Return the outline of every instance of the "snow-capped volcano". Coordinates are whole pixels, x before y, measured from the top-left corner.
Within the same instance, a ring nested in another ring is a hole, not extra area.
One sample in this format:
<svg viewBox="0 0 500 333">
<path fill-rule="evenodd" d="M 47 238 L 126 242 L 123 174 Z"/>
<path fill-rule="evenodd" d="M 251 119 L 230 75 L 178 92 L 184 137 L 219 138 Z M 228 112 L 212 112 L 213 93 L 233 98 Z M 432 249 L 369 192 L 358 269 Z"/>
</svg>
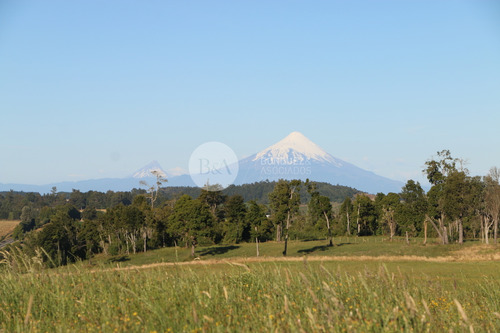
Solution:
<svg viewBox="0 0 500 333">
<path fill-rule="evenodd" d="M 404 184 L 375 174 L 332 156 L 299 132 L 292 132 L 287 137 L 256 154 L 239 161 L 239 174 L 234 184 L 242 184 L 268 180 L 273 181 L 281 179 L 295 179 L 316 181 L 347 186 L 371 193 L 386 192 L 399 192 Z"/>
<path fill-rule="evenodd" d="M 153 172 L 157 173 L 162 177 L 167 177 L 167 173 L 165 172 L 157 161 L 153 161 L 150 163 L 133 173 L 132 177 L 137 179 L 148 178 L 152 178 L 157 176 L 153 174 Z"/>
<path fill-rule="evenodd" d="M 252 161 L 261 161 L 265 160 L 267 164 L 272 164 L 291 165 L 312 160 L 319 162 L 331 163 L 339 167 L 342 166 L 341 161 L 336 159 L 306 137 L 301 132 L 293 132 L 277 143 L 256 154 Z"/>
</svg>

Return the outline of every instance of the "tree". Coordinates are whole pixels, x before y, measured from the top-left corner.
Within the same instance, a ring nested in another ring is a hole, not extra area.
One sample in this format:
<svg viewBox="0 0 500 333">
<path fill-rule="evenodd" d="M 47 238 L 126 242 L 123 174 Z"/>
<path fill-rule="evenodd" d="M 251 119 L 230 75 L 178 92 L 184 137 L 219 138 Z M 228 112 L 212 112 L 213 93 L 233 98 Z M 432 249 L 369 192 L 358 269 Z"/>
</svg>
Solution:
<svg viewBox="0 0 500 333">
<path fill-rule="evenodd" d="M 392 241 L 396 233 L 397 226 L 395 214 L 399 211 L 400 205 L 400 198 L 398 194 L 394 193 L 389 193 L 386 195 L 382 193 L 378 193 L 376 198 L 375 203 L 379 210 L 379 214 L 381 222 L 385 224 L 389 229 L 390 240 Z"/>
<path fill-rule="evenodd" d="M 442 244 L 449 244 L 448 233 L 448 229 L 445 223 L 446 214 L 443 208 L 443 186 L 440 184 L 436 184 L 429 190 L 427 194 L 428 202 L 428 210 L 426 216 L 426 221 L 430 222 L 434 228 L 438 235 L 440 239 Z"/>
<path fill-rule="evenodd" d="M 86 198 L 84 194 L 80 191 L 75 189 L 73 189 L 70 195 L 69 201 L 70 203 L 71 204 L 78 209 L 84 209 L 86 206 Z"/>
<path fill-rule="evenodd" d="M 423 171 L 427 176 L 427 178 L 432 185 L 437 185 L 445 183 L 446 178 L 451 172 L 455 172 L 457 170 L 456 166 L 459 161 L 458 159 L 452 158 L 451 154 L 449 150 L 443 150 L 437 153 L 438 157 L 442 159 L 436 160 L 432 159 L 425 162 L 426 167 Z"/>
<path fill-rule="evenodd" d="M 426 168 L 423 170 L 432 186 L 427 195 L 429 202 L 429 212 L 425 219 L 431 223 L 440 237 L 442 244 L 448 244 L 449 242 L 448 234 L 449 228 L 445 225 L 446 218 L 445 201 L 446 201 L 444 189 L 444 185 L 449 174 L 457 171 L 456 169 L 457 159 L 452 158 L 449 150 L 443 150 L 437 153 L 440 160 L 431 159 L 425 162 Z"/>
<path fill-rule="evenodd" d="M 326 222 L 327 229 L 329 242 L 328 246 L 333 246 L 333 243 L 331 227 L 331 222 L 333 219 L 332 205 L 328 197 L 320 195 L 316 188 L 314 184 L 307 182 L 308 191 L 311 196 L 308 207 L 310 217 L 315 221 L 322 220 Z"/>
<path fill-rule="evenodd" d="M 403 232 L 408 232 L 414 236 L 417 236 L 421 231 L 423 225 L 424 237 L 424 244 L 426 243 L 427 235 L 427 223 L 426 214 L 428 210 L 428 204 L 425 192 L 422 188 L 419 182 L 415 182 L 414 180 L 408 180 L 408 181 L 403 188 L 400 195 L 402 202 L 396 214 L 397 219 Z"/>
<path fill-rule="evenodd" d="M 463 167 L 464 162 L 460 159 L 453 158 L 447 149 L 437 153 L 441 160 L 430 160 L 426 162 L 426 168 L 424 171 L 432 185 L 431 189 L 428 194 L 429 202 L 429 212 L 427 220 L 431 223 L 436 230 L 443 244 L 447 244 L 450 237 L 457 237 L 458 243 L 462 244 L 464 240 L 464 221 L 471 219 L 474 214 L 478 211 L 481 199 L 482 186 L 479 179 L 468 176 L 468 170 Z"/>
<path fill-rule="evenodd" d="M 464 171 L 454 171 L 449 174 L 444 184 L 443 193 L 443 208 L 450 219 L 453 223 L 451 224 L 458 235 L 458 243 L 463 245 L 464 237 L 464 220 L 474 214 L 476 210 L 477 201 L 478 195 L 481 190 L 477 183 L 475 183 L 473 178 L 469 177 Z"/>
<path fill-rule="evenodd" d="M 281 179 L 276 184 L 273 191 L 269 195 L 271 209 L 275 223 L 277 226 L 277 239 L 279 242 L 281 233 L 283 228 L 283 225 L 286 221 L 285 228 L 285 245 L 283 255 L 287 256 L 287 248 L 290 225 L 293 217 L 298 211 L 300 200 L 300 195 L 299 193 L 301 182 L 300 180 L 285 181 Z"/>
<path fill-rule="evenodd" d="M 357 195 L 353 203 L 354 212 L 354 216 L 356 220 L 357 234 L 358 236 L 365 235 L 370 235 L 374 234 L 377 229 L 377 223 L 375 207 L 372 201 L 368 196 L 364 195 Z"/>
<path fill-rule="evenodd" d="M 500 215 L 500 169 L 493 167 L 485 178 L 485 204 L 484 202 L 485 210 L 483 228 L 484 239 L 487 244 L 489 243 L 489 231 L 492 226 L 493 228 L 493 233 L 494 243 L 497 244 L 498 236 L 498 226 Z"/>
<path fill-rule="evenodd" d="M 86 258 L 85 244 L 79 237 L 79 229 L 80 227 L 79 216 L 72 214 L 71 215 L 72 209 L 65 208 L 57 211 L 51 222 L 44 227 L 37 235 L 34 246 L 43 248 L 50 257 L 44 259 L 50 261 L 56 265 L 65 265 L 69 262 L 72 262 L 79 258 Z"/>
<path fill-rule="evenodd" d="M 234 243 L 238 243 L 244 240 L 249 240 L 250 236 L 250 226 L 245 219 L 246 215 L 246 207 L 242 195 L 234 195 L 229 197 L 224 206 L 225 215 L 224 238 L 224 242 Z"/>
<path fill-rule="evenodd" d="M 150 186 L 146 181 L 142 180 L 141 179 L 140 184 L 147 187 L 147 191 L 148 195 L 147 196 L 150 201 L 151 205 L 151 208 L 154 208 L 154 204 L 158 197 L 158 194 L 161 187 L 164 182 L 165 184 L 168 180 L 164 177 L 164 173 L 159 170 L 154 170 L 150 172 L 152 173 L 156 178 L 155 184 L 154 184 Z"/>
<path fill-rule="evenodd" d="M 50 202 L 52 205 L 55 204 L 57 197 L 57 187 L 55 186 L 54 185 L 51 189 L 50 200 Z"/>
<path fill-rule="evenodd" d="M 20 219 L 21 217 L 21 222 L 18 224 L 14 230 L 13 234 L 13 238 L 16 239 L 22 239 L 24 236 L 24 234 L 34 229 L 36 225 L 35 219 L 37 214 L 35 210 L 30 206 L 24 206 L 22 209 Z"/>
<path fill-rule="evenodd" d="M 203 202 L 199 200 L 193 200 L 189 195 L 184 195 L 175 203 L 172 214 L 169 217 L 169 231 L 179 239 L 184 239 L 187 248 L 191 243 L 191 255 L 195 257 L 195 247 L 197 244 L 200 237 L 205 237 L 209 236 L 213 225 L 213 217 L 207 205 Z"/>
<path fill-rule="evenodd" d="M 248 203 L 246 219 L 250 226 L 251 234 L 251 238 L 257 242 L 262 241 L 271 240 L 272 238 L 273 225 L 271 220 L 266 216 L 266 212 L 267 208 L 263 205 L 257 203 L 254 199 Z"/>
<path fill-rule="evenodd" d="M 352 225 L 351 221 L 352 217 L 354 214 L 354 209 L 351 198 L 350 197 L 346 197 L 343 202 L 340 208 L 339 213 L 339 226 L 342 226 L 343 230 L 344 230 L 346 235 L 350 237 L 352 230 L 351 232 Z M 343 233 L 341 230 L 341 234 Z"/>
<path fill-rule="evenodd" d="M 224 204 L 228 197 L 222 193 L 222 186 L 218 184 L 210 185 L 207 183 L 202 189 L 198 198 L 202 202 L 209 206 L 210 210 L 212 214 L 215 219 L 222 217 L 220 213 L 224 213 L 218 210 Z"/>
</svg>

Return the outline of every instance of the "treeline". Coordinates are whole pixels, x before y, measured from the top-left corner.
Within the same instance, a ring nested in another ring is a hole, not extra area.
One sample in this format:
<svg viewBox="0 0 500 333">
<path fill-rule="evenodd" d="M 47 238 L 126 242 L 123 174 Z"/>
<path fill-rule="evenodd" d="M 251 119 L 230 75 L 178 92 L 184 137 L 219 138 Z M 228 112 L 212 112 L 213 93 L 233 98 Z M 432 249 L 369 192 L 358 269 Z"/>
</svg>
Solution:
<svg viewBox="0 0 500 333">
<path fill-rule="evenodd" d="M 34 192 L 17 192 L 13 191 L 5 192 L 0 192 L 0 219 L 18 220 L 21 219 L 22 209 L 28 206 L 31 210 L 39 212 L 46 207 L 52 207 L 64 205 L 68 203 L 80 210 L 87 209 L 109 209 L 119 204 L 130 205 L 136 196 L 147 194 L 147 189 L 136 189 L 126 192 L 119 192 L 109 191 L 105 193 L 94 191 L 83 192 L 74 189 L 72 192 L 58 192 L 55 186 L 50 194 L 42 194 Z M 263 181 L 250 184 L 238 185 L 232 185 L 223 190 L 222 195 L 231 196 L 238 194 L 242 196 L 245 202 L 254 200 L 259 203 L 265 204 L 269 203 L 268 195 L 273 189 L 276 183 L 275 181 Z M 328 197 L 331 201 L 340 203 L 347 197 L 353 197 L 360 192 L 357 190 L 349 187 L 324 183 L 317 183 L 319 193 Z M 176 187 L 170 186 L 160 188 L 158 192 L 157 204 L 162 204 L 167 201 L 175 200 L 186 194 L 194 198 L 198 197 L 201 193 L 201 189 L 197 187 Z M 306 203 L 309 199 L 308 195 L 304 190 L 301 193 L 302 202 Z"/>
<path fill-rule="evenodd" d="M 22 241 L 23 250 L 34 255 L 44 249 L 44 261 L 57 265 L 103 253 L 109 255 L 128 254 L 168 246 L 191 247 L 193 256 L 195 246 L 225 243 L 283 241 L 286 256 L 288 239 L 328 239 L 328 244 L 333 245 L 333 236 L 350 235 L 360 236 L 385 235 L 391 240 L 396 236 L 423 237 L 425 243 L 428 237 L 438 238 L 442 244 L 480 238 L 487 244 L 491 238 L 497 243 L 498 221 L 500 210 L 500 171 L 494 167 L 486 177 L 471 177 L 458 159 L 453 159 L 448 151 L 441 151 L 437 160 L 427 160 L 425 172 L 432 186 L 427 194 L 418 182 L 408 181 L 400 193 L 378 194 L 374 196 L 358 193 L 347 195 L 337 203 L 327 193 L 323 184 L 296 180 L 258 183 L 246 198 L 229 187 L 227 193 L 216 187 L 197 189 L 198 196 L 193 196 L 179 192 L 169 198 L 161 187 L 163 181 L 159 175 L 156 184 L 147 190 L 135 190 L 131 192 L 102 194 L 73 192 L 61 198 L 58 192 L 43 196 L 10 193 L 6 196 L 22 195 L 24 204 L 20 214 L 21 222 L 14 235 Z M 51 203 L 40 208 L 36 207 L 38 197 Z M 267 196 L 266 205 L 254 199 L 263 195 Z M 103 203 L 108 205 L 105 211 L 99 210 Z"/>
<path fill-rule="evenodd" d="M 399 194 L 391 193 L 386 195 L 378 193 L 373 201 L 365 196 L 357 196 L 353 201 L 346 199 L 340 208 L 337 220 L 338 231 L 353 235 L 371 235 L 376 234 L 387 235 L 391 238 L 397 235 L 415 237 L 424 237 L 424 244 L 428 236 L 437 237 L 443 245 L 452 242 L 463 243 L 465 239 L 479 239 L 488 244 L 491 238 L 497 244 L 498 234 L 498 226 L 500 211 L 500 170 L 494 166 L 485 177 L 470 176 L 461 159 L 453 158 L 447 149 L 437 153 L 437 159 L 430 160 L 425 163 L 426 167 L 423 171 L 432 186 L 426 194 L 419 183 L 412 180 L 408 181 Z"/>
<path fill-rule="evenodd" d="M 134 189 L 130 192 L 111 192 L 104 193 L 92 191 L 84 193 L 74 189 L 71 193 L 57 193 L 55 187 L 50 194 L 42 195 L 35 193 L 7 192 L 0 195 L 0 218 L 21 219 L 20 223 L 14 232 L 15 239 L 21 240 L 23 249 L 30 254 L 35 255 L 43 248 L 45 260 L 55 266 L 79 259 L 89 258 L 98 253 L 110 255 L 127 254 L 161 247 L 179 245 L 193 248 L 198 244 L 235 243 L 253 241 L 263 242 L 273 239 L 276 228 L 270 216 L 270 208 L 261 202 L 269 202 L 269 194 L 277 186 L 277 182 L 263 182 L 239 186 L 231 186 L 223 191 L 215 187 L 204 189 L 185 187 L 160 187 L 164 180 L 158 179 L 157 185 L 145 190 Z M 358 191 L 349 187 L 318 183 L 317 188 L 331 200 L 341 201 L 347 196 L 353 197 Z M 303 228 L 297 229 L 296 237 L 312 234 L 307 223 Z M 302 202 L 306 202 L 311 195 L 302 188 Z"/>
</svg>

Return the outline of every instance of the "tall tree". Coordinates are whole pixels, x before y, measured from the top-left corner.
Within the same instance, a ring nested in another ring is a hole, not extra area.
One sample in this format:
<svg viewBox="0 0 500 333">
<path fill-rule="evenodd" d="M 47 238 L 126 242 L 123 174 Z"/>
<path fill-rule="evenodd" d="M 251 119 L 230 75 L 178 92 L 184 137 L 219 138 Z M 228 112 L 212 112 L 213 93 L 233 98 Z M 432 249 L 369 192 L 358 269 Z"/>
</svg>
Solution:
<svg viewBox="0 0 500 333">
<path fill-rule="evenodd" d="M 278 227 L 279 231 L 277 231 L 278 236 L 282 232 L 284 224 L 285 244 L 283 254 L 285 257 L 287 254 L 287 249 L 289 233 L 289 230 L 293 216 L 298 212 L 300 201 L 300 195 L 299 193 L 301 182 L 300 180 L 290 180 L 292 181 L 279 180 L 276 184 L 273 191 L 269 195 L 270 205 L 275 223 Z"/>
<path fill-rule="evenodd" d="M 409 180 L 402 189 L 400 196 L 402 201 L 402 203 L 396 215 L 398 220 L 400 221 L 400 225 L 403 230 L 401 231 L 407 231 L 413 235 L 411 236 L 416 236 L 421 232 L 423 226 L 424 238 L 424 244 L 426 243 L 427 235 L 427 222 L 426 215 L 428 208 L 428 204 L 426 195 L 419 182 L 415 182 L 414 180 Z"/>
<path fill-rule="evenodd" d="M 490 228 L 493 227 L 493 233 L 494 243 L 497 244 L 498 238 L 498 226 L 500 215 L 500 171 L 497 167 L 493 167 L 485 178 L 485 183 L 486 187 L 485 192 L 485 211 L 486 215 L 484 224 L 483 229 L 485 241 L 487 243 L 489 243 L 488 237 Z"/>
<path fill-rule="evenodd" d="M 449 229 L 446 224 L 446 209 L 445 211 L 446 201 L 444 187 L 447 177 L 452 173 L 457 171 L 456 167 L 458 159 L 452 158 L 450 150 L 443 150 L 437 153 L 439 159 L 432 159 L 425 162 L 426 167 L 423 171 L 426 175 L 428 180 L 432 185 L 432 186 L 427 195 L 429 200 L 428 213 L 426 220 L 430 222 L 435 229 L 439 236 L 442 244 L 449 244 L 449 239 L 448 235 Z"/>
<path fill-rule="evenodd" d="M 226 195 L 222 193 L 222 187 L 218 184 L 212 185 L 206 184 L 202 189 L 198 198 L 202 202 L 208 205 L 212 214 L 214 218 L 218 219 L 223 212 L 220 212 L 219 208 L 222 206 L 227 199 Z"/>
<path fill-rule="evenodd" d="M 195 257 L 195 249 L 200 237 L 207 237 L 210 235 L 213 224 L 213 217 L 207 205 L 203 202 L 199 200 L 193 200 L 189 195 L 184 195 L 175 203 L 172 214 L 169 217 L 169 228 L 171 233 L 179 238 L 184 240 L 187 248 L 191 244 L 191 255 Z"/>
<path fill-rule="evenodd" d="M 374 234 L 377 229 L 377 216 L 374 204 L 372 200 L 368 196 L 364 195 L 357 195 L 353 203 L 354 212 L 355 220 L 356 220 L 357 234 L 358 236 L 363 235 L 370 235 Z"/>
<path fill-rule="evenodd" d="M 331 221 L 333 221 L 333 215 L 332 206 L 330 201 L 328 197 L 320 195 L 316 188 L 315 184 L 307 182 L 306 185 L 308 188 L 308 192 L 311 196 L 308 206 L 309 216 L 315 221 L 322 220 L 320 221 L 325 221 L 327 227 L 328 237 L 329 242 L 328 246 L 333 246 L 333 240 L 331 226 Z"/>
<path fill-rule="evenodd" d="M 159 170 L 154 170 L 150 172 L 156 179 L 155 184 L 151 185 L 149 185 L 146 181 L 142 180 L 141 179 L 140 184 L 147 187 L 147 196 L 150 201 L 151 205 L 151 208 L 154 208 L 154 204 L 158 197 L 158 195 L 159 191 L 163 184 L 169 181 L 165 178 L 163 173 Z"/>
<path fill-rule="evenodd" d="M 389 229 L 390 240 L 392 241 L 396 233 L 397 226 L 395 214 L 399 211 L 400 207 L 400 198 L 398 194 L 394 193 L 389 193 L 386 195 L 382 193 L 378 193 L 376 199 L 375 204 L 379 211 L 380 221 L 388 227 Z"/>
<path fill-rule="evenodd" d="M 339 222 L 338 224 L 343 226 L 344 230 L 346 235 L 350 236 L 352 232 L 352 219 L 354 210 L 351 198 L 350 197 L 346 197 L 343 202 L 340 208 L 339 213 Z M 341 232 L 342 235 L 344 232 Z"/>
<path fill-rule="evenodd" d="M 255 200 L 251 200 L 248 204 L 246 219 L 250 225 L 251 235 L 252 239 L 257 242 L 262 241 L 271 240 L 272 238 L 273 225 L 271 220 L 266 216 L 266 208 L 263 204 L 258 204 Z"/>
<path fill-rule="evenodd" d="M 246 207 L 242 195 L 234 195 L 229 197 L 224 206 L 225 212 L 224 240 L 227 242 L 238 243 L 244 240 L 249 240 L 250 236 L 250 227 L 245 218 L 246 216 Z"/>
<path fill-rule="evenodd" d="M 473 178 L 469 177 L 464 171 L 456 171 L 449 174 L 444 184 L 443 195 L 443 207 L 447 215 L 452 222 L 451 226 L 453 226 L 455 231 L 458 235 L 458 243 L 463 245 L 464 237 L 464 220 L 472 215 L 476 212 L 477 198 L 480 191 L 476 185 Z"/>
<path fill-rule="evenodd" d="M 426 162 L 426 169 L 424 169 L 428 179 L 432 185 L 431 189 L 428 194 L 429 202 L 429 218 L 426 220 L 430 221 L 438 233 L 443 244 L 449 243 L 449 237 L 457 237 L 458 243 L 462 244 L 464 240 L 464 220 L 470 220 L 472 216 L 478 212 L 481 199 L 482 186 L 478 178 L 473 178 L 468 175 L 468 170 L 463 167 L 464 162 L 460 159 L 452 158 L 449 150 L 444 150 L 438 153 L 439 160 L 430 160 Z"/>
</svg>

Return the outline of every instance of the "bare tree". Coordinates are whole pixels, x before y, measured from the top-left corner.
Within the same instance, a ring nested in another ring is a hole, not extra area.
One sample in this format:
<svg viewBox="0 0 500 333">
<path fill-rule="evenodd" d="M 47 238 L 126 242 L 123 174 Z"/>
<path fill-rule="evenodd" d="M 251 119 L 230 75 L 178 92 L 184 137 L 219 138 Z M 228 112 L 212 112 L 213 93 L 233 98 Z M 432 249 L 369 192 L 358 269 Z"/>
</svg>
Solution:
<svg viewBox="0 0 500 333">
<path fill-rule="evenodd" d="M 384 206 L 383 211 L 383 221 L 389 226 L 390 234 L 390 241 L 392 241 L 396 231 L 396 222 L 394 216 L 394 210 L 390 207 L 385 208 Z"/>
<path fill-rule="evenodd" d="M 486 191 L 485 196 L 485 211 L 486 215 L 483 219 L 483 228 L 485 240 L 486 243 L 489 243 L 488 236 L 491 228 L 493 225 L 493 235 L 494 243 L 497 244 L 498 236 L 498 224 L 500 216 L 500 171 L 497 167 L 493 167 L 485 178 Z"/>
<path fill-rule="evenodd" d="M 156 177 L 156 182 L 151 187 L 146 181 L 142 180 L 141 179 L 140 184 L 147 187 L 147 193 L 148 191 L 147 197 L 150 201 L 152 210 L 154 208 L 154 204 L 157 199 L 159 190 L 161 188 L 162 184 L 167 182 L 168 181 L 164 176 L 163 172 L 159 170 L 154 170 L 150 172 Z"/>
</svg>

